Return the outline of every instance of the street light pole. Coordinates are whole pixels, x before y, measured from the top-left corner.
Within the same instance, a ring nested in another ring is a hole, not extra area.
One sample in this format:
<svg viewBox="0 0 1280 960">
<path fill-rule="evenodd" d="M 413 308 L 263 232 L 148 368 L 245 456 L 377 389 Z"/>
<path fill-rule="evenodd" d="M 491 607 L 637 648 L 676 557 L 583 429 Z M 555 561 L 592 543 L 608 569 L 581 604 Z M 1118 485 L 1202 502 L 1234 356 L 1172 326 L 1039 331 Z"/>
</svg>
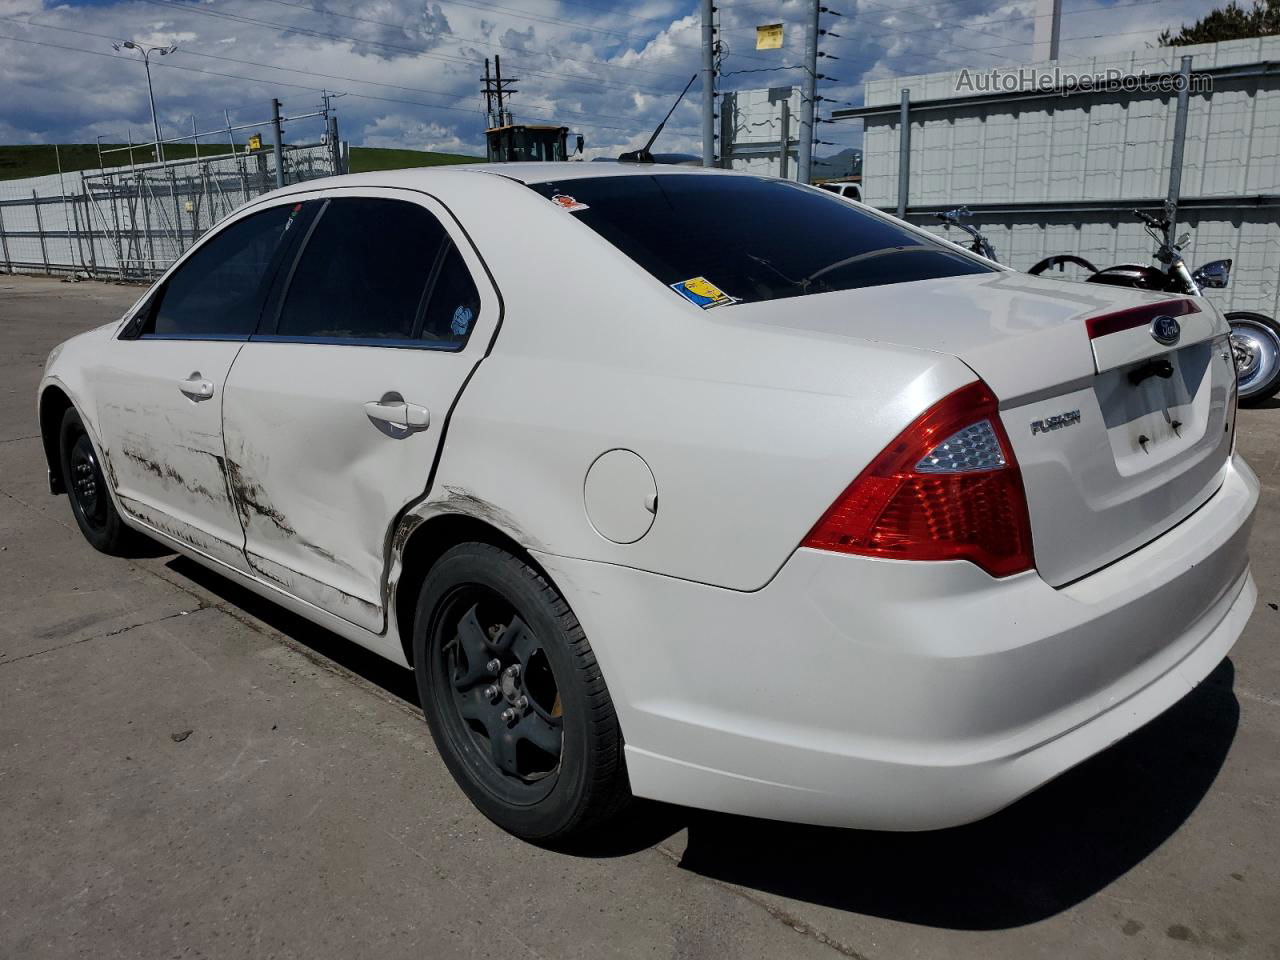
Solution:
<svg viewBox="0 0 1280 960">
<path fill-rule="evenodd" d="M 157 52 L 162 56 L 172 53 L 177 50 L 177 43 L 161 47 L 144 45 L 131 40 L 112 44 L 115 50 L 130 49 L 139 51 L 142 57 L 147 80 L 148 91 L 156 148 L 156 158 L 159 163 L 164 161 L 163 146 L 154 97 L 153 87 L 149 64 L 150 53 Z"/>
<path fill-rule="evenodd" d="M 152 82 L 149 66 L 149 51 L 143 50 L 143 57 L 144 67 L 146 75 L 151 114 L 156 145 L 157 162 L 164 162 L 162 138 L 159 127 Z"/>
</svg>

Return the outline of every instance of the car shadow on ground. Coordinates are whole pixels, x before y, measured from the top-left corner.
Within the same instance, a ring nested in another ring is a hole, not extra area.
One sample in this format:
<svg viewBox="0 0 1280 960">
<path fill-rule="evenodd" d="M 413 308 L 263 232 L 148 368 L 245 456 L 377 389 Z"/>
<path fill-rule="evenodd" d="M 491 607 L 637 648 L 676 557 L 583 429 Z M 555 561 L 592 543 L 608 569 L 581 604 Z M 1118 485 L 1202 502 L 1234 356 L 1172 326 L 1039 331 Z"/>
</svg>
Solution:
<svg viewBox="0 0 1280 960">
<path fill-rule="evenodd" d="M 1193 812 L 1214 781 L 1234 740 L 1240 709 L 1232 690 L 1234 666 L 1225 659 L 1208 679 L 1173 708 L 1133 734 L 1000 813 L 975 824 L 948 830 L 913 834 L 831 830 L 699 813 L 691 814 L 682 868 L 723 881 L 823 906 L 905 922 L 952 929 L 991 930 L 1018 927 L 1054 916 L 1106 887 L 1156 850 Z"/>
<path fill-rule="evenodd" d="M 420 704 L 412 672 L 299 616 L 181 555 L 175 555 L 165 564 L 170 570 L 227 602 L 231 607 L 250 615 L 315 654 L 360 676 L 416 708 Z"/>
<path fill-rule="evenodd" d="M 1234 668 L 1229 658 L 1181 702 L 1130 736 L 998 814 L 970 826 L 924 833 L 885 833 L 801 826 L 692 810 L 643 801 L 606 830 L 558 850 L 584 858 L 615 858 L 647 849 L 687 829 L 687 844 L 678 866 L 709 878 L 834 909 L 941 928 L 987 930 L 1018 927 L 1054 916 L 1097 893 L 1150 855 L 1190 816 L 1213 783 L 1235 738 L 1240 709 L 1233 692 Z M 340 665 L 415 707 L 419 704 L 412 673 L 309 622 L 185 558 L 175 557 L 166 566 L 326 660 Z"/>
</svg>

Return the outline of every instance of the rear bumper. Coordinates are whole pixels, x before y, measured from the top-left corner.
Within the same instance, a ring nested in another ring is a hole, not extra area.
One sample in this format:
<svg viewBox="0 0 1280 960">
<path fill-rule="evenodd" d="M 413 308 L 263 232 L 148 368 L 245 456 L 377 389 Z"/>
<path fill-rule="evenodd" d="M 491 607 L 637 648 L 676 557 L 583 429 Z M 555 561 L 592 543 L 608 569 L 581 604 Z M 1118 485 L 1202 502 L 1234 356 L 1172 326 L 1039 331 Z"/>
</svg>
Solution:
<svg viewBox="0 0 1280 960">
<path fill-rule="evenodd" d="M 1248 569 L 1247 543 L 1259 486 L 1248 466 L 1236 458 L 1220 490 L 1190 518 L 1132 555 L 1068 587 L 1053 589 L 1032 572 L 996 581 L 969 563 L 909 563 L 799 550 L 767 587 L 753 593 L 735 592 L 604 564 L 540 555 L 590 635 L 622 721 L 632 788 L 640 796 L 758 817 L 873 829 L 918 830 L 958 825 L 991 814 L 1138 728 L 1180 699 L 1222 660 L 1245 625 L 1258 596 Z"/>
</svg>

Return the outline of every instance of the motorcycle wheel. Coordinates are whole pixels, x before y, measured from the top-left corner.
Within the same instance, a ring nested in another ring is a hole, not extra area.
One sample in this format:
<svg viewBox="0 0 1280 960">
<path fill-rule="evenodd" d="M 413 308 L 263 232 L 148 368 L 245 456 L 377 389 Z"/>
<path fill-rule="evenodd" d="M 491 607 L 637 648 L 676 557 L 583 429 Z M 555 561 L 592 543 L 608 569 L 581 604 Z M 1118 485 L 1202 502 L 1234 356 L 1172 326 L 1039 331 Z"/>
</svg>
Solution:
<svg viewBox="0 0 1280 960">
<path fill-rule="evenodd" d="M 1231 343 L 1238 374 L 1238 396 L 1241 407 L 1255 405 L 1275 395 L 1280 389 L 1280 324 L 1270 317 L 1258 313 L 1241 311 L 1225 313 L 1231 328 Z"/>
<path fill-rule="evenodd" d="M 1040 275 L 1051 268 L 1056 266 L 1061 273 L 1065 265 L 1069 264 L 1080 267 L 1091 273 L 1095 273 L 1099 270 L 1086 259 L 1072 255 L 1054 255 L 1045 258 L 1033 265 L 1026 273 L 1033 275 Z"/>
</svg>

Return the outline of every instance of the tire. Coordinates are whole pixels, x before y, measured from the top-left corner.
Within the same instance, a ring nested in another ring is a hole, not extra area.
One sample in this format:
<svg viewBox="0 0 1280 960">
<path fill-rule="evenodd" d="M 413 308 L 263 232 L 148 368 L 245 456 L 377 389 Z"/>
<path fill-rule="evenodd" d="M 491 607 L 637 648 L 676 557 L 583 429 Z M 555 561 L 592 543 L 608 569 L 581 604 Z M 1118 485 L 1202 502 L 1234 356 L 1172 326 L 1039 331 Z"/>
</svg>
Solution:
<svg viewBox="0 0 1280 960">
<path fill-rule="evenodd" d="M 1235 358 L 1238 372 L 1239 404 L 1246 407 L 1258 404 L 1274 396 L 1280 389 L 1280 324 L 1270 317 L 1254 312 L 1236 311 L 1224 314 L 1231 325 L 1232 352 Z"/>
<path fill-rule="evenodd" d="M 96 550 L 110 555 L 121 556 L 132 552 L 140 537 L 124 524 L 115 506 L 101 468 L 98 454 L 76 410 L 70 407 L 64 414 L 59 431 L 60 466 L 63 480 L 76 522 L 85 538 Z"/>
<path fill-rule="evenodd" d="M 1055 266 L 1061 271 L 1065 265 L 1069 264 L 1083 268 L 1091 274 L 1099 272 L 1097 268 L 1086 259 L 1073 255 L 1064 255 L 1048 256 L 1030 267 L 1026 273 L 1032 275 L 1040 275 Z"/>
<path fill-rule="evenodd" d="M 414 624 L 413 649 L 417 684 L 426 719 L 441 755 L 457 783 L 481 812 L 503 829 L 526 840 L 550 845 L 581 838 L 621 812 L 630 800 L 621 733 L 611 699 L 588 640 L 564 598 L 534 567 L 500 548 L 485 543 L 464 543 L 450 549 L 434 564 L 421 587 Z"/>
</svg>

